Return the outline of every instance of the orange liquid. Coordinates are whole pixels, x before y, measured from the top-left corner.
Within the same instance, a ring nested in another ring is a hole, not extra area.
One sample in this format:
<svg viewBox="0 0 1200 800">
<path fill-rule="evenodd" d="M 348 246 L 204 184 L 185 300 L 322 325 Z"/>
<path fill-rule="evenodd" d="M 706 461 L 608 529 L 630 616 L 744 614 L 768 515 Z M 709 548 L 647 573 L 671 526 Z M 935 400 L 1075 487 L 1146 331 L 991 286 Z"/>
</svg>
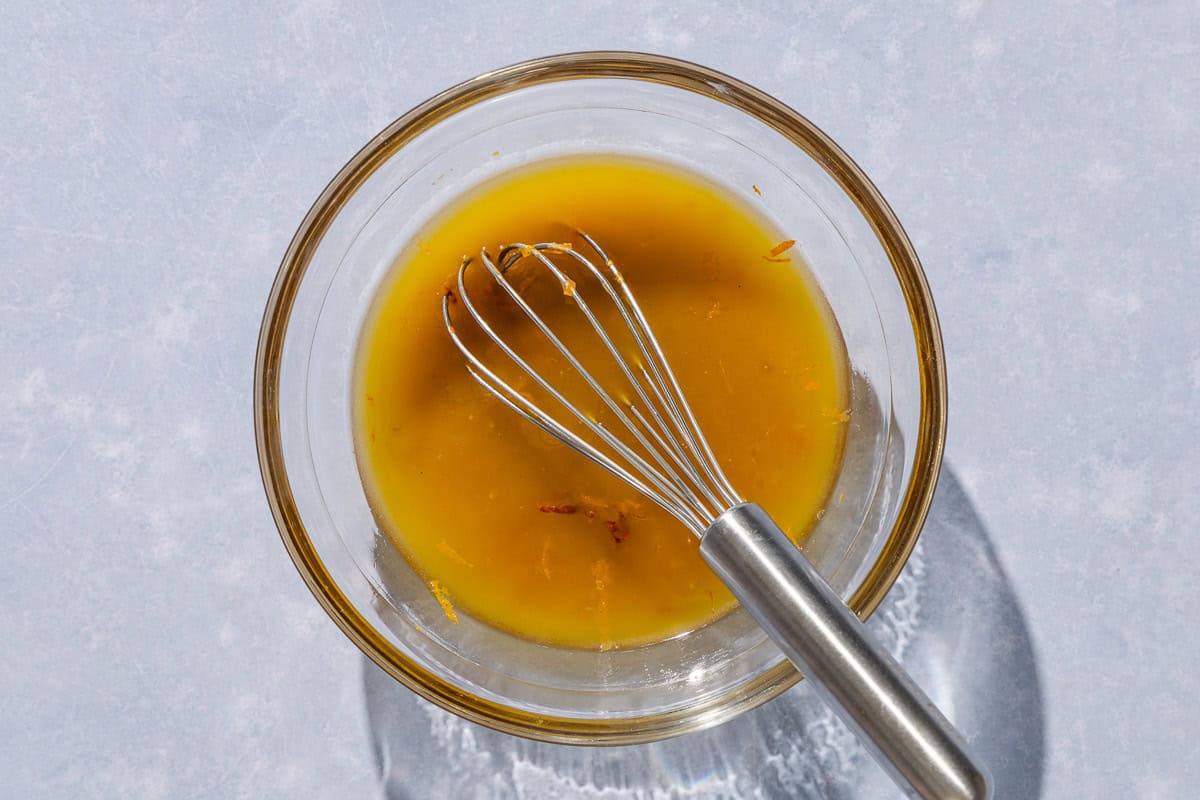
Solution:
<svg viewBox="0 0 1200 800">
<path fill-rule="evenodd" d="M 510 242 L 568 241 L 583 228 L 607 250 L 634 292 L 665 351 L 693 410 L 730 480 L 743 496 L 760 504 L 799 542 L 822 510 L 838 466 L 847 418 L 846 360 L 839 333 L 804 269 L 798 247 L 771 255 L 787 237 L 734 197 L 693 175 L 649 161 L 610 157 L 542 162 L 487 182 L 440 215 L 402 256 L 379 295 L 361 334 L 356 372 L 355 428 L 360 469 L 377 521 L 449 609 L 546 644 L 585 648 L 629 647 L 662 639 L 702 626 L 729 610 L 735 601 L 698 555 L 696 538 L 669 514 L 497 402 L 471 379 L 443 326 L 440 302 L 463 256 Z M 548 376 L 580 398 L 578 382 L 527 322 L 524 327 L 494 293 L 471 285 L 471 297 Z M 515 275 L 563 337 L 583 320 L 550 276 L 530 281 Z M 580 336 L 571 345 L 589 366 L 605 360 L 597 342 Z M 469 328 L 460 306 L 455 309 L 456 330 Z M 588 286 L 590 302 L 598 306 L 596 287 Z M 550 403 L 543 407 L 565 420 L 564 413 Z M 479 346 L 492 364 L 495 349 Z M 482 282 L 482 267 L 468 272 Z"/>
</svg>

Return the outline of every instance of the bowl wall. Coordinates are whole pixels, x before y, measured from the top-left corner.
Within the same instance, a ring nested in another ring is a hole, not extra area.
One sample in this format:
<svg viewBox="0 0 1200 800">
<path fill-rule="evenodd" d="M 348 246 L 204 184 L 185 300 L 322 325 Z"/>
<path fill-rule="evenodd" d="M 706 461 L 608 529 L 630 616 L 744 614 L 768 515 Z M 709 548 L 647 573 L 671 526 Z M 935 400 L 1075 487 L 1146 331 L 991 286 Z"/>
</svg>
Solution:
<svg viewBox="0 0 1200 800">
<path fill-rule="evenodd" d="M 359 332 L 375 294 L 409 241 L 443 208 L 479 183 L 530 162 L 575 154 L 622 154 L 657 159 L 699 174 L 750 201 L 793 238 L 840 326 L 850 364 L 851 416 L 844 457 L 828 510 L 810 535 L 804 551 L 861 616 L 870 613 L 891 586 L 917 536 L 936 482 L 945 420 L 943 365 L 936 318 L 918 262 L 897 221 L 859 169 L 811 123 L 768 96 L 718 73 L 662 57 L 622 53 L 589 53 L 550 57 L 478 77 L 413 110 L 378 135 L 340 172 L 307 215 L 281 267 L 264 319 L 256 378 L 256 420 L 264 482 L 285 542 L 305 579 L 333 618 L 376 663 L 430 700 L 476 721 L 521 735 L 561 741 L 617 743 L 651 740 L 711 724 L 764 701 L 796 681 L 796 672 L 742 610 L 690 634 L 637 649 L 594 652 L 547 647 L 502 632 L 464 616 L 452 625 L 418 577 L 378 528 L 366 499 L 353 450 L 350 387 Z"/>
</svg>

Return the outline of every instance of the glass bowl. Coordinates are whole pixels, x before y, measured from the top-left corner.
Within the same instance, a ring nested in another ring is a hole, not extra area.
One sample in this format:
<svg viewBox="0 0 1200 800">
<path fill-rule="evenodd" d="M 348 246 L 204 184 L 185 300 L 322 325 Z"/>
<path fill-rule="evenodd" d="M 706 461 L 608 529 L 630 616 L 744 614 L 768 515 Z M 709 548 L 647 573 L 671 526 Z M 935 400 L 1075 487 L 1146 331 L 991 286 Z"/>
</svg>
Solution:
<svg viewBox="0 0 1200 800">
<path fill-rule="evenodd" d="M 376 291 L 414 235 L 445 206 L 482 181 L 529 162 L 572 154 L 623 154 L 653 158 L 686 168 L 749 200 L 796 240 L 841 329 L 851 369 L 851 421 L 831 503 L 805 542 L 804 551 L 859 616 L 868 617 L 897 578 L 918 536 L 933 495 L 943 447 L 945 416 L 944 360 L 934 307 L 915 252 L 894 215 L 862 171 L 810 121 L 760 90 L 709 69 L 658 55 L 597 51 L 545 57 L 484 74 L 438 95 L 393 122 L 349 161 L 317 199 L 289 245 L 267 304 L 259 340 L 255 389 L 256 434 L 264 486 L 285 545 L 317 599 L 350 639 L 386 672 L 435 704 L 494 729 L 547 741 L 601 744 L 643 743 L 712 725 L 775 697 L 800 676 L 741 609 L 690 634 L 640 648 L 598 652 L 549 647 L 510 635 L 464 616 L 452 625 L 421 580 L 379 530 L 366 499 L 355 458 L 351 422 L 351 379 L 360 328 Z"/>
</svg>

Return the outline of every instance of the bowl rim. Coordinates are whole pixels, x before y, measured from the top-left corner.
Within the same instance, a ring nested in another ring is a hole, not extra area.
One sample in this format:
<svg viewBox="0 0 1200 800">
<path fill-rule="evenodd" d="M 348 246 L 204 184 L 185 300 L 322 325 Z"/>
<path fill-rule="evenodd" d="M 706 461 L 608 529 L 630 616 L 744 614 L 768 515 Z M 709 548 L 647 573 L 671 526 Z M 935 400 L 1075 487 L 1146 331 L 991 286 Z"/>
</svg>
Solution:
<svg viewBox="0 0 1200 800">
<path fill-rule="evenodd" d="M 254 386 L 254 422 L 261 477 L 273 516 L 289 555 L 313 595 L 345 635 L 381 669 L 431 703 L 488 728 L 536 740 L 562 743 L 624 745 L 654 741 L 717 724 L 774 698 L 801 679 L 787 660 L 724 694 L 683 709 L 615 719 L 581 719 L 540 715 L 478 697 L 433 674 L 398 650 L 355 608 L 326 568 L 305 529 L 286 473 L 278 414 L 279 368 L 293 304 L 312 254 L 344 204 L 377 167 L 415 137 L 458 112 L 491 98 L 540 84 L 590 78 L 642 80 L 693 92 L 733 107 L 771 127 L 819 163 L 839 185 L 871 225 L 896 274 L 912 323 L 917 353 L 921 404 L 911 479 L 887 542 L 848 604 L 861 619 L 869 618 L 897 579 L 915 545 L 932 502 L 944 449 L 947 411 L 944 350 L 934 303 L 916 252 L 893 211 L 860 167 L 828 136 L 805 117 L 767 93 L 713 69 L 668 56 L 628 51 L 584 51 L 544 56 L 487 72 L 443 91 L 400 116 L 367 142 L 324 188 L 303 219 L 282 260 L 264 310 L 257 347 Z"/>
</svg>

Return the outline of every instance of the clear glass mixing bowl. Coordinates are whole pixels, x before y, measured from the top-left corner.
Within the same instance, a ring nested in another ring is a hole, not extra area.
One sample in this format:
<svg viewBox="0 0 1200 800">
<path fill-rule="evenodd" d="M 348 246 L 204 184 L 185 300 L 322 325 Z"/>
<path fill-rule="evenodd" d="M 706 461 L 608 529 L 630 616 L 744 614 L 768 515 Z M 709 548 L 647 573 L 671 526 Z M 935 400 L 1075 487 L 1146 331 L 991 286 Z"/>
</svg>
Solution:
<svg viewBox="0 0 1200 800">
<path fill-rule="evenodd" d="M 735 194 L 763 193 L 754 203 L 796 239 L 842 330 L 852 373 L 851 425 L 831 507 L 810 535 L 804 551 L 862 618 L 870 614 L 888 591 L 914 545 L 932 497 L 941 458 L 945 421 L 944 361 L 933 303 L 914 250 L 886 203 L 860 169 L 810 121 L 763 92 L 712 70 L 661 56 L 603 51 L 552 56 L 484 74 L 438 95 L 393 122 L 351 159 L 316 200 L 283 258 L 266 310 L 259 340 L 255 392 L 256 434 L 264 484 L 278 527 L 297 568 L 334 621 L 380 667 L 427 699 L 472 720 L 502 731 L 550 741 L 612 744 L 651 741 L 717 723 L 774 697 L 800 677 L 742 610 L 687 635 L 637 649 L 595 652 L 546 647 L 462 617 L 453 625 L 414 572 L 380 531 L 367 503 L 354 456 L 351 426 L 351 378 L 358 334 L 375 292 L 409 239 L 444 206 L 481 181 L 534 160 L 573 154 L 628 154 L 660 159 L 701 174 Z"/>
</svg>

